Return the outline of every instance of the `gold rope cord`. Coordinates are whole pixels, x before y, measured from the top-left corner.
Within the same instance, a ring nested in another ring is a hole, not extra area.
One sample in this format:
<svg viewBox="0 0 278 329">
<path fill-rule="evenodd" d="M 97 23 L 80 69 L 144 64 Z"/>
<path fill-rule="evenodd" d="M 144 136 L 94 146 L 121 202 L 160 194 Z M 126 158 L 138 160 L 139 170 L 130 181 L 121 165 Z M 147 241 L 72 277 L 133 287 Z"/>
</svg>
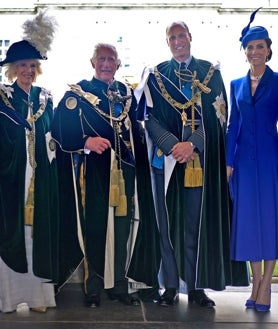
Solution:
<svg viewBox="0 0 278 329">
<path fill-rule="evenodd" d="M 203 82 L 201 83 L 197 78 L 197 74 L 196 70 L 192 75 L 192 87 L 191 85 L 192 94 L 191 99 L 183 104 L 173 99 L 169 94 L 166 89 L 164 85 L 157 67 L 155 67 L 154 72 L 157 81 L 161 91 L 162 96 L 171 104 L 178 109 L 182 111 L 180 113 L 183 126 L 185 126 L 187 119 L 187 115 L 185 111 L 189 108 L 191 108 L 191 129 L 193 134 L 195 130 L 195 104 L 201 105 L 201 96 L 202 92 L 209 93 L 212 91 L 207 86 L 214 72 L 214 68 L 212 64 Z M 189 161 L 186 165 L 184 177 L 184 187 L 198 187 L 203 185 L 203 172 L 200 163 L 200 158 L 198 154 L 194 152 L 194 160 Z M 197 91 L 195 92 L 196 87 Z"/>
<path fill-rule="evenodd" d="M 26 102 L 28 101 L 23 100 L 28 106 L 29 117 L 28 121 L 33 129 L 31 131 L 27 131 L 28 145 L 28 152 L 29 162 L 33 172 L 31 177 L 30 184 L 28 190 L 27 200 L 25 205 L 24 214 L 25 225 L 33 226 L 34 212 L 34 187 L 35 173 L 35 169 L 37 165 L 35 159 L 35 122 L 41 117 L 44 112 L 46 107 L 47 97 L 43 95 L 43 89 L 40 95 L 40 100 L 42 100 L 40 107 L 37 112 L 33 116 L 33 107 L 32 103 Z M 3 91 L 0 88 L 0 95 L 6 106 L 14 110 L 15 110 Z"/>
<path fill-rule="evenodd" d="M 123 216 L 127 216 L 127 200 L 125 192 L 125 183 L 122 170 L 121 163 L 121 147 L 120 143 L 121 133 L 121 124 L 119 118 L 115 117 L 115 107 L 114 107 L 116 103 L 114 99 L 114 95 L 119 101 L 118 97 L 122 97 L 126 100 L 126 104 L 123 108 L 124 117 L 127 117 L 131 104 L 131 90 L 126 85 L 127 93 L 126 97 L 119 95 L 119 92 L 115 93 L 115 96 L 112 91 L 108 97 L 110 112 L 110 122 L 114 130 L 115 146 L 115 151 L 114 155 L 115 157 L 113 160 L 110 179 L 110 193 L 109 200 L 110 206 L 115 207 L 115 217 Z M 119 158 L 117 161 L 117 154 Z M 123 119 L 122 115 L 119 116 Z M 105 114 L 106 118 L 108 116 Z M 118 120 L 113 120 L 115 118 Z"/>
<path fill-rule="evenodd" d="M 81 203 L 84 210 L 85 208 L 85 182 L 84 169 L 85 171 L 84 166 L 84 162 L 82 162 L 80 166 L 80 173 L 79 180 L 81 195 Z"/>
<path fill-rule="evenodd" d="M 184 187 L 199 187 L 203 185 L 203 172 L 200 164 L 200 160 L 199 156 L 195 151 L 194 154 L 194 159 L 189 161 L 186 165 L 184 177 Z M 195 109 L 194 104 L 192 104 L 191 109 L 191 118 L 192 122 L 191 127 L 192 134 L 194 133 L 195 129 Z M 196 81 L 196 70 L 194 73 L 192 87 L 191 86 L 192 92 L 193 93 L 194 91 L 194 81 Z M 201 103 L 200 101 L 200 105 L 201 107 Z"/>
<path fill-rule="evenodd" d="M 27 200 L 25 206 L 25 225 L 33 226 L 34 214 L 34 190 L 35 170 L 37 165 L 35 159 L 35 126 L 34 122 L 30 122 L 32 130 L 30 131 L 26 131 L 28 140 L 28 151 L 29 163 L 32 169 L 32 174 L 29 187 L 28 189 L 28 193 Z M 28 103 L 28 111 L 30 114 L 31 117 L 33 113 L 32 104 Z"/>
<path fill-rule="evenodd" d="M 30 116 L 28 120 L 31 126 L 31 131 L 26 131 L 28 140 L 28 151 L 29 163 L 32 169 L 32 174 L 28 191 L 27 200 L 25 204 L 25 210 L 24 208 L 25 216 L 25 225 L 33 226 L 34 216 L 34 191 L 35 171 L 37 164 L 35 158 L 35 122 L 41 117 L 45 110 L 47 104 L 43 103 L 41 104 L 39 110 L 33 116 L 33 103 L 26 102 L 28 106 L 28 111 Z"/>
</svg>

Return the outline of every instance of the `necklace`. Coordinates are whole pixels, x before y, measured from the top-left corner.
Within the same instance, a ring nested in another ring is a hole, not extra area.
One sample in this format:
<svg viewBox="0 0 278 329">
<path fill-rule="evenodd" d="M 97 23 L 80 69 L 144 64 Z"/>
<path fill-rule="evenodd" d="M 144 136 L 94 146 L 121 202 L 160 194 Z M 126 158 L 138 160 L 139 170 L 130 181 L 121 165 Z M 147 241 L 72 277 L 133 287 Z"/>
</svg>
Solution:
<svg viewBox="0 0 278 329">
<path fill-rule="evenodd" d="M 262 72 L 262 74 L 258 76 L 253 76 L 255 75 L 250 74 L 250 79 L 253 81 L 258 81 L 262 78 L 263 74 Z"/>
</svg>

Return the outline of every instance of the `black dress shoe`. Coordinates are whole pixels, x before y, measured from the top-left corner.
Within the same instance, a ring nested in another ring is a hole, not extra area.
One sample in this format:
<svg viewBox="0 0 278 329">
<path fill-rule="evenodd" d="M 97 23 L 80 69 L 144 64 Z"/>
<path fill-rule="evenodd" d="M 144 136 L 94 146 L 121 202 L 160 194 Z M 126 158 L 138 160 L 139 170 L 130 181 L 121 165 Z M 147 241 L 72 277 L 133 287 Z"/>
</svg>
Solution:
<svg viewBox="0 0 278 329">
<path fill-rule="evenodd" d="M 140 299 L 135 296 L 131 294 L 125 293 L 116 293 L 108 292 L 107 294 L 110 299 L 114 301 L 118 301 L 126 305 L 137 306 L 141 305 L 140 304 Z"/>
<path fill-rule="evenodd" d="M 173 305 L 177 303 L 179 299 L 179 297 L 178 293 L 175 288 L 166 288 L 163 294 L 159 297 L 158 302 L 159 305 L 164 306 L 168 306 Z"/>
<path fill-rule="evenodd" d="M 204 290 L 191 290 L 188 295 L 188 301 L 191 303 L 195 302 L 196 303 L 200 306 L 202 307 L 206 307 L 210 308 L 215 306 L 215 302 L 211 299 L 205 294 Z"/>
<path fill-rule="evenodd" d="M 94 294 L 92 295 L 86 296 L 85 299 L 85 306 L 88 307 L 95 308 L 100 306 L 100 296 L 98 294 Z"/>
</svg>

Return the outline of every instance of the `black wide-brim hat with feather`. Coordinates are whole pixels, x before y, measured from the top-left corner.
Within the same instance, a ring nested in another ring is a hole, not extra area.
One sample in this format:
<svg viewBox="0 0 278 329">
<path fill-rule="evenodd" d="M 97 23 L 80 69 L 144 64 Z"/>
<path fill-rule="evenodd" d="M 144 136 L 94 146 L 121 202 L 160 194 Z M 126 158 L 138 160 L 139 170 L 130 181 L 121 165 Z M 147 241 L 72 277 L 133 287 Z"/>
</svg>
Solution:
<svg viewBox="0 0 278 329">
<path fill-rule="evenodd" d="M 21 60 L 32 59 L 37 59 L 44 60 L 48 58 L 43 56 L 42 56 L 38 50 L 34 47 L 27 41 L 25 40 L 21 40 L 23 41 L 16 42 L 11 45 L 6 54 L 6 58 L 2 61 L 0 62 L 0 66 L 11 63 Z"/>
<path fill-rule="evenodd" d="M 36 59 L 43 60 L 47 59 L 47 52 L 51 49 L 50 47 L 53 40 L 55 31 L 56 29 L 57 23 L 54 17 L 46 15 L 46 11 L 41 11 L 32 19 L 28 20 L 23 24 L 23 28 L 24 32 L 23 40 L 16 42 L 11 45 L 7 51 L 6 56 L 4 60 L 0 62 L 0 66 L 11 63 L 21 60 L 32 59 Z"/>
</svg>

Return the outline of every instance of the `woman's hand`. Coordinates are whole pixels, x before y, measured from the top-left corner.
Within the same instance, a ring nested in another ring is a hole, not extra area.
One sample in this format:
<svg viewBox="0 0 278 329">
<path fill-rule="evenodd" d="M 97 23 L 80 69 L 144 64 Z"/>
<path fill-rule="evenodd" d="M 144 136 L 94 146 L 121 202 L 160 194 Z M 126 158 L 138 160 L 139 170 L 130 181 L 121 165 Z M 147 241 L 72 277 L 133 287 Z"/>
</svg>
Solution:
<svg viewBox="0 0 278 329">
<path fill-rule="evenodd" d="M 227 166 L 226 168 L 227 174 L 227 180 L 229 183 L 229 181 L 233 174 L 233 168 L 231 166 Z"/>
</svg>

